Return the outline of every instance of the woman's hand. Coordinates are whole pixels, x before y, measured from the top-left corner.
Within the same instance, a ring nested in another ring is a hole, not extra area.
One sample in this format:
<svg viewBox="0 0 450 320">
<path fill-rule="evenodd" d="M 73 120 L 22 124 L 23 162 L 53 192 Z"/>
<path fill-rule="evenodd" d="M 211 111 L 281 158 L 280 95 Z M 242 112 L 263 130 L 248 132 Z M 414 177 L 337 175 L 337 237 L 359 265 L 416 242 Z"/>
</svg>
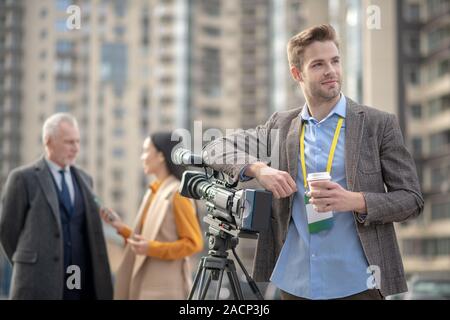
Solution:
<svg viewBox="0 0 450 320">
<path fill-rule="evenodd" d="M 127 241 L 133 251 L 136 255 L 147 255 L 148 250 L 149 246 L 148 241 L 143 236 L 136 234 L 133 235 L 133 236 L 127 239 Z"/>
<path fill-rule="evenodd" d="M 117 213 L 110 209 L 103 206 L 100 210 L 100 215 L 103 221 L 115 228 L 119 232 L 125 225 L 122 221 L 120 217 Z"/>
</svg>

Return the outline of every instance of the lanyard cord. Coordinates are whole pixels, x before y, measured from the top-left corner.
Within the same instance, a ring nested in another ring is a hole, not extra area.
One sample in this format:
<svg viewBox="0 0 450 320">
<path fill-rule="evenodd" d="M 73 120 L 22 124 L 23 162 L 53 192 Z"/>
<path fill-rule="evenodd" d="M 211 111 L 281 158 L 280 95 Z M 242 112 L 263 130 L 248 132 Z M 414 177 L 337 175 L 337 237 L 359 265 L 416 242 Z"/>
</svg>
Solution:
<svg viewBox="0 0 450 320">
<path fill-rule="evenodd" d="M 331 173 L 332 166 L 334 155 L 339 137 L 344 118 L 339 117 L 337 125 L 335 131 L 328 159 L 326 170 L 327 172 Z M 307 181 L 307 177 L 305 157 L 305 150 L 304 141 L 306 122 L 302 127 L 300 138 L 300 153 L 303 177 L 305 190 L 307 190 L 308 186 Z"/>
</svg>

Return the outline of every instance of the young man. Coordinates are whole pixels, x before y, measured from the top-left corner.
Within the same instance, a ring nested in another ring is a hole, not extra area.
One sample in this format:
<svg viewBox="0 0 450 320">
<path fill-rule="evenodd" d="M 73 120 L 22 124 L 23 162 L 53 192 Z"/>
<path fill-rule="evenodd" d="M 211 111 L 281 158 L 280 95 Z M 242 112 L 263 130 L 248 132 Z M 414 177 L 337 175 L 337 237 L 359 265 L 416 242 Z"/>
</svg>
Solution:
<svg viewBox="0 0 450 320">
<path fill-rule="evenodd" d="M 281 290 L 283 299 L 378 299 L 407 290 L 402 263 L 393 224 L 418 215 L 423 210 L 423 201 L 413 160 L 404 145 L 401 132 L 395 116 L 372 108 L 360 105 L 341 93 L 342 77 L 338 42 L 333 28 L 329 25 L 320 25 L 308 29 L 294 36 L 288 43 L 288 57 L 292 76 L 300 86 L 306 99 L 304 107 L 273 114 L 265 125 L 214 141 L 204 148 L 205 161 L 214 168 L 225 172 L 234 180 L 256 178 L 261 185 L 273 193 L 272 223 L 269 231 L 260 235 L 254 266 L 255 281 L 273 281 Z M 308 174 L 326 171 L 331 174 L 332 180 L 312 183 L 310 191 L 306 178 Z M 324 224 L 322 231 L 311 227 L 320 213 L 333 211 L 329 224 Z M 244 148 L 234 147 L 236 141 L 248 141 Z"/>
<path fill-rule="evenodd" d="M 43 142 L 45 146 L 45 156 L 33 164 L 13 170 L 9 175 L 4 191 L 0 219 L 0 242 L 13 267 L 13 274 L 10 299 L 66 299 L 70 300 L 89 299 L 112 299 L 112 283 L 105 242 L 98 207 L 94 201 L 92 190 L 92 179 L 82 170 L 73 165 L 79 150 L 80 136 L 76 120 L 70 114 L 58 113 L 47 119 L 43 127 Z"/>
</svg>

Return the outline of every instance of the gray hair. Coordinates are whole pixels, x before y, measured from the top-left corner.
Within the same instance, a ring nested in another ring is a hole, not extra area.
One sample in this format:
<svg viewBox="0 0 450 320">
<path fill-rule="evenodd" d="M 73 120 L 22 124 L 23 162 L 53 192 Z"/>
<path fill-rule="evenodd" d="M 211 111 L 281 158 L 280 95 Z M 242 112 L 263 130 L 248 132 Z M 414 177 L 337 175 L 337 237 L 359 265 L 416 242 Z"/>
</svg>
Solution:
<svg viewBox="0 0 450 320">
<path fill-rule="evenodd" d="M 61 122 L 66 122 L 72 125 L 77 128 L 78 128 L 78 124 L 76 118 L 70 114 L 68 113 L 56 113 L 46 119 L 43 126 L 42 133 L 42 140 L 45 146 L 46 139 L 51 136 L 55 136 L 57 132 L 58 127 Z"/>
</svg>

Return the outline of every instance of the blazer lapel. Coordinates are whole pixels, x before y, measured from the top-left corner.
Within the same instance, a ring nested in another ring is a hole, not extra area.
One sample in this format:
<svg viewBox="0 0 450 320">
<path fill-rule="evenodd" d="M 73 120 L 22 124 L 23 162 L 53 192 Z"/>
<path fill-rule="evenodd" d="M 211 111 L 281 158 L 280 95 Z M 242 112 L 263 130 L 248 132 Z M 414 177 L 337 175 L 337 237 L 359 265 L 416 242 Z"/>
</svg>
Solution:
<svg viewBox="0 0 450 320">
<path fill-rule="evenodd" d="M 286 139 L 286 155 L 288 171 L 294 181 L 295 181 L 298 173 L 298 167 L 299 147 L 300 149 L 299 142 L 300 130 L 301 120 L 300 116 L 301 109 L 299 109 L 299 113 L 291 122 Z M 289 206 L 291 208 L 295 193 L 289 197 Z"/>
<path fill-rule="evenodd" d="M 347 188 L 349 191 L 353 191 L 355 186 L 355 181 L 362 139 L 365 118 L 365 114 L 357 104 L 347 97 L 346 98 L 347 100 L 345 138 L 345 164 Z"/>
<path fill-rule="evenodd" d="M 172 191 L 172 185 L 176 182 L 175 179 L 170 178 L 169 177 L 170 181 L 164 181 L 151 204 L 149 209 L 144 223 L 142 229 L 142 235 L 148 240 L 154 240 L 159 230 L 163 220 L 167 212 L 167 207 L 170 202 L 165 200 Z"/>
<path fill-rule="evenodd" d="M 148 210 L 149 206 L 148 203 L 152 194 L 151 190 L 149 189 L 148 189 L 145 194 L 140 206 L 138 213 L 135 219 L 133 227 L 133 231 L 140 234 L 141 232 L 140 228 L 141 226 L 140 222 L 142 218 L 143 213 L 147 210 Z"/>
<path fill-rule="evenodd" d="M 88 234 L 93 234 L 94 229 L 96 224 L 91 220 L 94 216 L 89 213 L 94 213 L 99 212 L 99 208 L 94 199 L 94 194 L 89 184 L 83 177 L 79 172 L 75 166 L 71 166 L 71 170 L 75 177 L 78 183 L 81 192 L 80 196 L 82 200 L 85 205 Z"/>
<path fill-rule="evenodd" d="M 59 213 L 59 209 L 58 198 L 55 187 L 51 174 L 43 156 L 36 164 L 36 168 L 38 180 L 40 184 L 44 194 L 51 208 L 52 213 L 56 221 L 57 221 L 58 227 L 61 231 L 61 223 Z"/>
<path fill-rule="evenodd" d="M 287 159 L 288 171 L 291 176 L 295 180 L 297 175 L 298 169 L 299 142 L 299 136 L 301 121 L 299 115 L 291 121 L 291 123 L 286 140 L 286 147 Z"/>
</svg>

